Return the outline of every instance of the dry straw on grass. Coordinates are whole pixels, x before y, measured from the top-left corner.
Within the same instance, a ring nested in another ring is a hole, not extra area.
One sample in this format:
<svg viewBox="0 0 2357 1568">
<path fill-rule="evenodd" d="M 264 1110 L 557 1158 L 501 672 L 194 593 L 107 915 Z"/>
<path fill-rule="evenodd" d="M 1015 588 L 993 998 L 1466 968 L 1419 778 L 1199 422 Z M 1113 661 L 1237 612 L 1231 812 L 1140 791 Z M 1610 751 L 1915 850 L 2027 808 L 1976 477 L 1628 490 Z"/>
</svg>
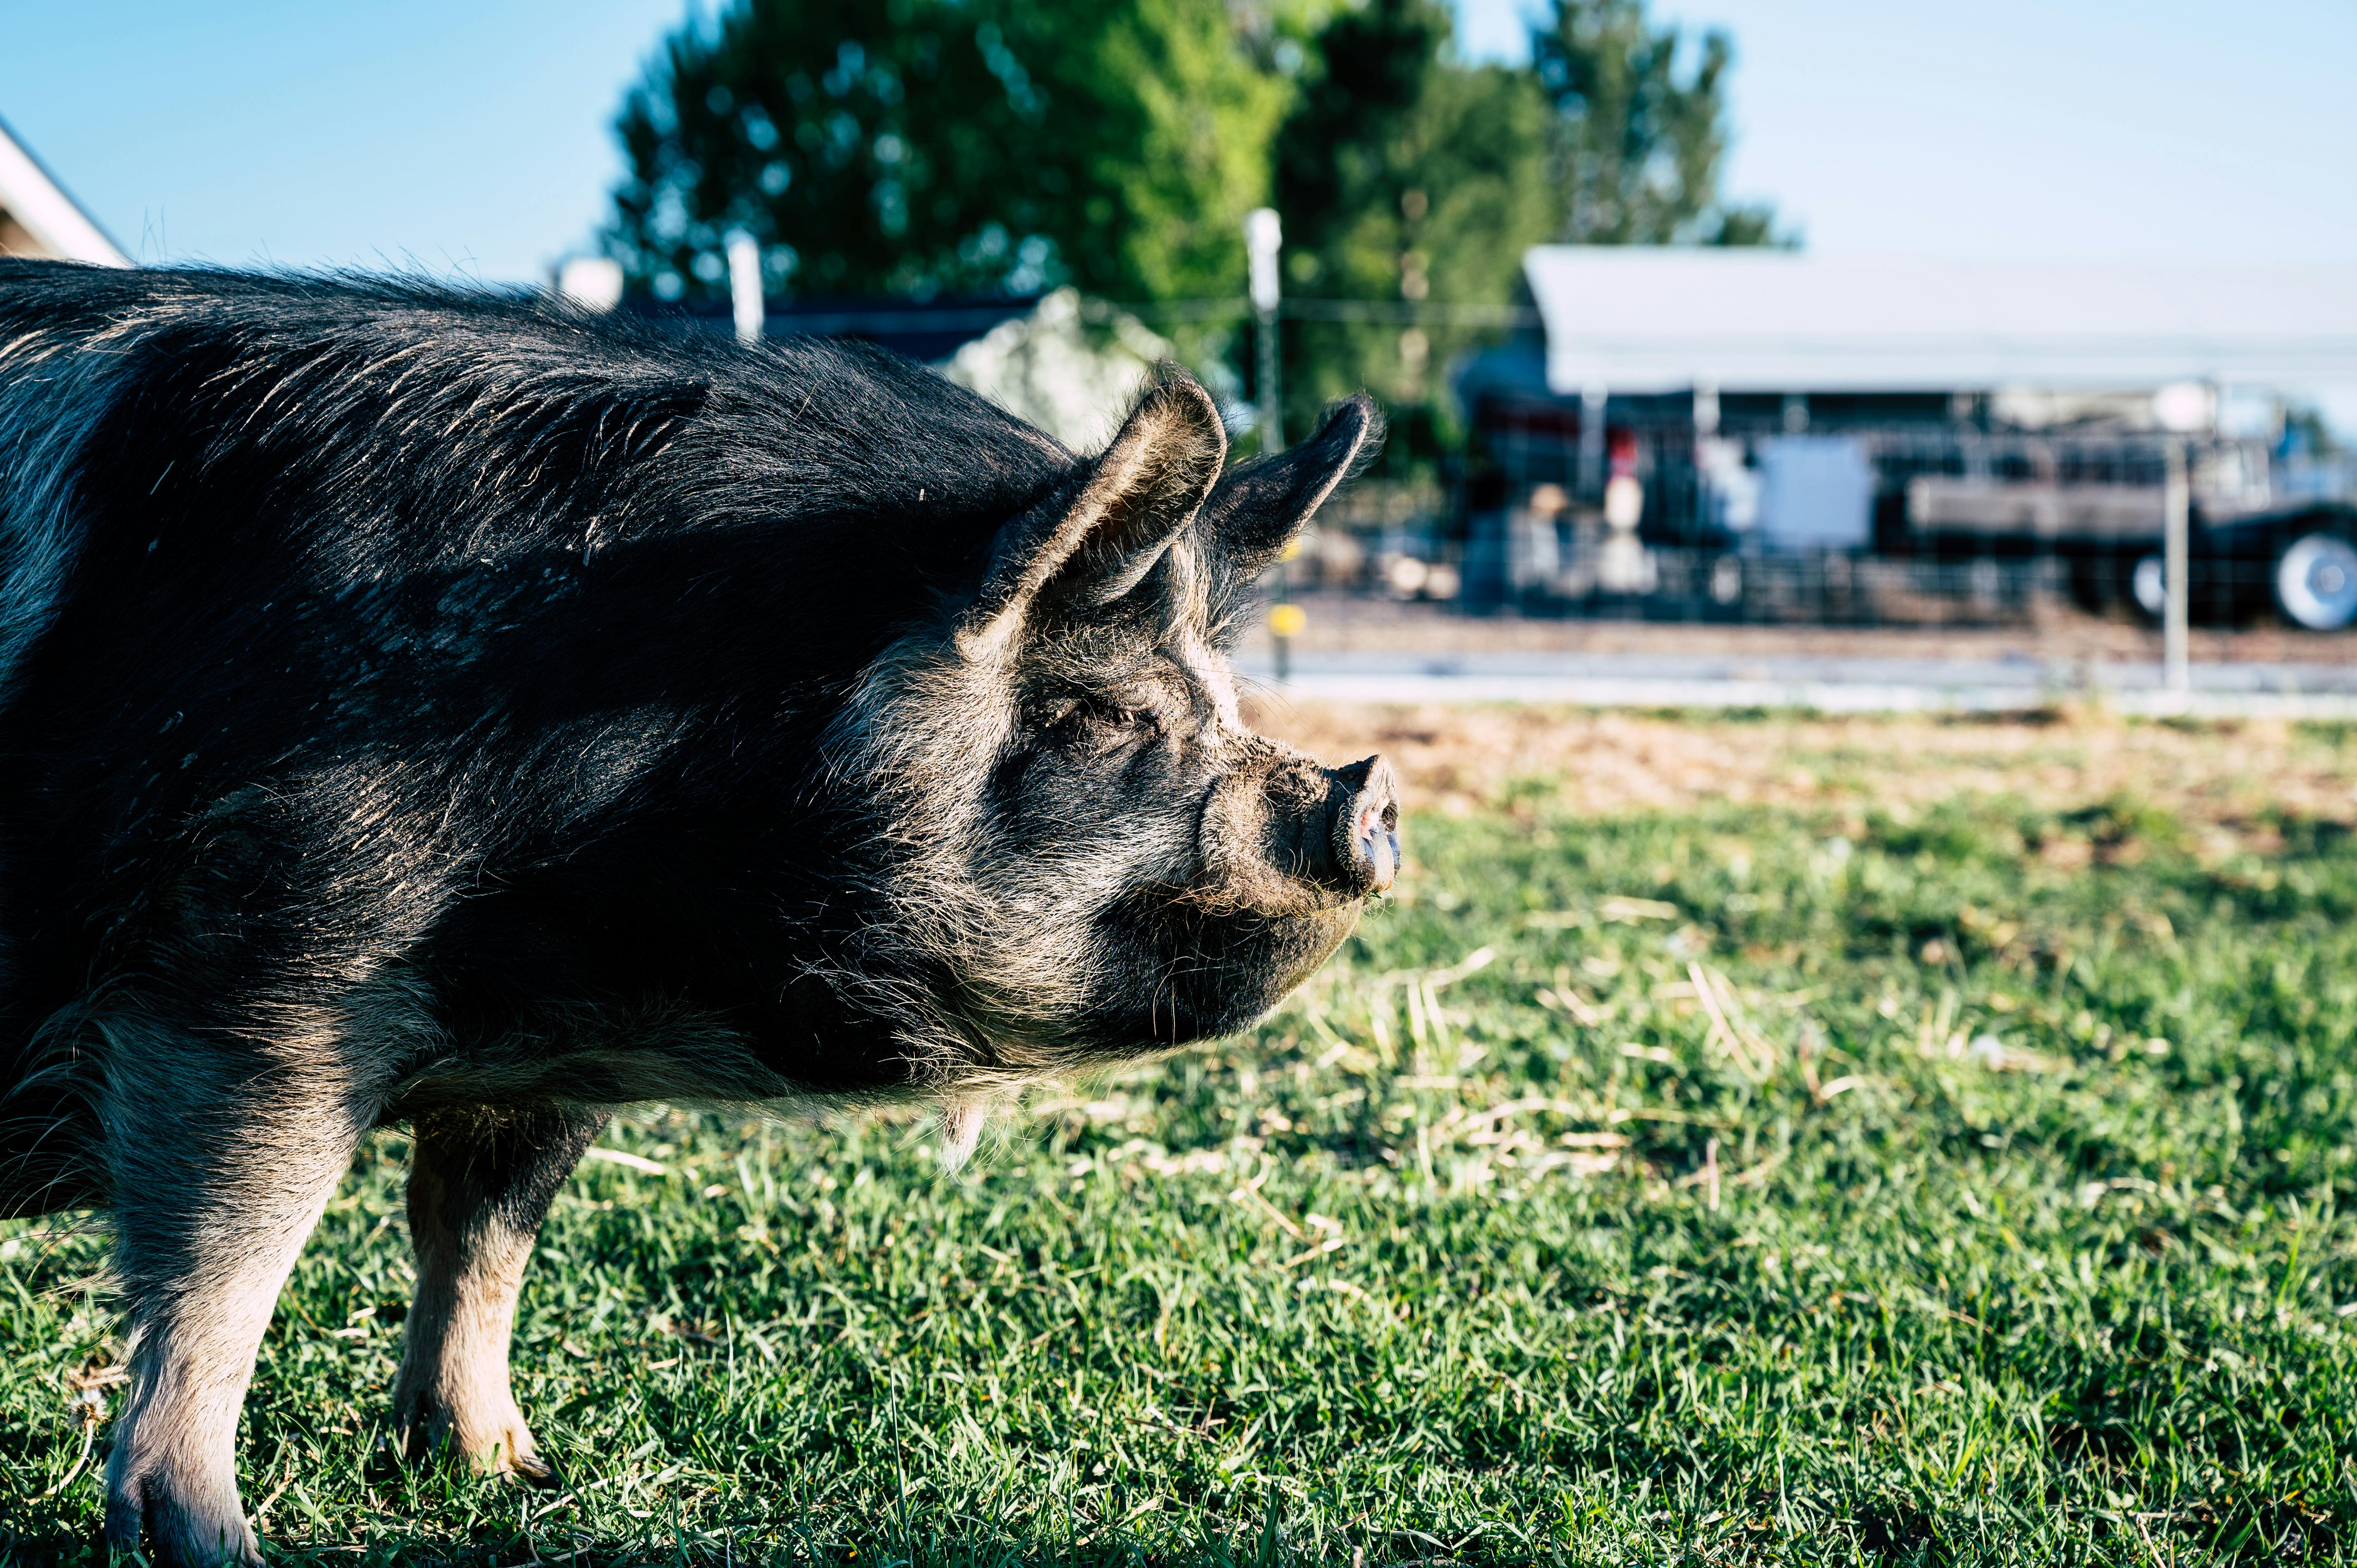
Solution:
<svg viewBox="0 0 2357 1568">
<path fill-rule="evenodd" d="M 1966 790 L 2007 794 L 2048 810 L 2073 810 L 2129 796 L 2172 813 L 2189 824 L 2263 832 L 2259 820 L 2281 815 L 2357 822 L 2357 750 L 2335 728 L 2261 722 L 2190 725 L 2121 720 L 2098 712 L 2063 712 L 2026 718 L 1776 715 L 1747 722 L 1544 706 L 1347 704 L 1265 698 L 1256 719 L 1269 733 L 1334 760 L 1381 749 L 1399 769 L 1410 808 L 1459 813 L 1534 799 L 1587 816 L 1686 809 L 1719 801 L 1858 809 L 1926 806 Z"/>
</svg>

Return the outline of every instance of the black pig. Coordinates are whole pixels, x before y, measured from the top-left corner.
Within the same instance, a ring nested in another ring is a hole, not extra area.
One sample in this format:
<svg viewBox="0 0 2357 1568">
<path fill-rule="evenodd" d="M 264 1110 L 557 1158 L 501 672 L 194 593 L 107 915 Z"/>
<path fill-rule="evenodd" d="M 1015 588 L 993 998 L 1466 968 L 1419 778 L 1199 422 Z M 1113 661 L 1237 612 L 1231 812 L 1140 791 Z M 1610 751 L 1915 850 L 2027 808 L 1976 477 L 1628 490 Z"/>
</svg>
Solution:
<svg viewBox="0 0 2357 1568">
<path fill-rule="evenodd" d="M 743 349 L 536 303 L 411 285 L 0 262 L 0 1215 L 111 1206 L 133 1370 L 108 1469 L 107 1537 L 182 1564 L 254 1559 L 234 1479 L 233 1434 L 256 1348 L 289 1267 L 362 1138 L 388 1122 L 414 1130 L 408 1205 L 420 1278 L 394 1399 L 409 1446 L 545 1478 L 507 1378 L 507 1342 L 522 1268 L 553 1192 L 619 1103 L 926 1097 L 968 1146 L 992 1097 L 1039 1074 L 1149 1054 L 1246 1026 L 1322 961 L 1394 875 L 1397 806 L 1381 758 L 1331 770 L 1245 729 L 1223 657 L 1247 616 L 1251 583 L 1375 439 L 1368 403 L 1341 403 L 1296 451 L 1223 473 L 1224 432 L 1204 391 L 1175 371 L 1145 394 L 1104 453 L 1088 460 L 919 367 L 855 345 L 795 340 Z"/>
</svg>

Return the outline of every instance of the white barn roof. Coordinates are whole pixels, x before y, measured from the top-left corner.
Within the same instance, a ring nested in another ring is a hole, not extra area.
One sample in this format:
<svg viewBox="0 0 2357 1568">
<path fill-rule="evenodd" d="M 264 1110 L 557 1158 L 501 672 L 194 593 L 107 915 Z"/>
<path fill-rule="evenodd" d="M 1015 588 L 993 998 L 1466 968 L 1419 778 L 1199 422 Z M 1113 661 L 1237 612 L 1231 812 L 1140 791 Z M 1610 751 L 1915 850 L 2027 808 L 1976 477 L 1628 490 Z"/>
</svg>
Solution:
<svg viewBox="0 0 2357 1568">
<path fill-rule="evenodd" d="M 0 254 L 16 254 L 128 266 L 128 258 L 10 132 L 5 124 L 0 122 Z"/>
<path fill-rule="evenodd" d="M 2357 265 L 2165 266 L 1824 260 L 1784 251 L 1541 245 L 1527 252 L 1523 265 L 1545 328 L 1548 385 L 1555 392 L 1673 391 L 1703 384 L 1725 391 L 1798 392 L 1953 391 L 2021 386 L 2127 391 L 2189 380 L 2280 387 L 2357 381 Z"/>
</svg>

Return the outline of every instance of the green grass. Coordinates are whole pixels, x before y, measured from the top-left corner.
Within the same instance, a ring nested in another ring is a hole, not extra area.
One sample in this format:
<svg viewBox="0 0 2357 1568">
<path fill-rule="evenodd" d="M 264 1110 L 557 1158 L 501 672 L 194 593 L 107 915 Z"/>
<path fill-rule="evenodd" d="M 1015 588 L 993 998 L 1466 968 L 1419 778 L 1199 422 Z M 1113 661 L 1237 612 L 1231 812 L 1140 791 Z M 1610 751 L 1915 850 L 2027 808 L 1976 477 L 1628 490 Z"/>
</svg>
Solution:
<svg viewBox="0 0 2357 1568">
<path fill-rule="evenodd" d="M 329 1211 L 271 1328 L 241 1438 L 244 1486 L 275 1552 L 295 1562 L 1064 1563 L 2347 1561 L 2357 1544 L 2357 1228 L 2348 1215 L 2357 1089 L 2357 842 L 2298 822 L 2263 860 L 2126 803 L 2067 817 L 1989 802 L 1864 823 L 1760 809 L 1583 823 L 1546 818 L 1534 790 L 1508 815 L 1415 822 L 1415 874 L 1324 975 L 1255 1036 L 1041 1102 L 967 1174 L 942 1176 L 920 1125 L 869 1117 L 759 1129 L 705 1113 L 647 1113 L 607 1139 L 669 1173 L 589 1163 L 556 1204 L 525 1293 L 515 1348 L 519 1397 L 572 1485 L 560 1498 L 389 1464 L 382 1425 L 409 1276 L 397 1204 L 402 1138 L 382 1137 Z M 111 1360 L 99 1233 L 19 1222 L 0 1237 L 0 1559 L 43 1562 L 82 1552 L 101 1512 L 91 1467 L 48 1497 L 82 1449 L 68 1379 Z"/>
</svg>

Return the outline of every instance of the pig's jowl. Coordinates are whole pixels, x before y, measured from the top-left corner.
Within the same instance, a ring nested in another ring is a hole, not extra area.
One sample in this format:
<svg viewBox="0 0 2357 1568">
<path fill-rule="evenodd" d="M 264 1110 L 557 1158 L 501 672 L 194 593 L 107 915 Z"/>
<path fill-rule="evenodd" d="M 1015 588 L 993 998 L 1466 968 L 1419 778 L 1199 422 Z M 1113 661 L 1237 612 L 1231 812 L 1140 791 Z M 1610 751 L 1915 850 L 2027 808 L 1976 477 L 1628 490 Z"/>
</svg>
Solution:
<svg viewBox="0 0 2357 1568">
<path fill-rule="evenodd" d="M 111 1207 L 133 1370 L 111 1437 L 108 1537 L 180 1564 L 253 1559 L 234 1477 L 233 1436 L 255 1349 L 285 1273 L 361 1138 L 397 1121 L 415 1137 L 408 1204 L 419 1273 L 393 1412 L 413 1450 L 546 1478 L 508 1383 L 507 1335 L 531 1240 L 554 1190 L 615 1106 L 645 1100 L 791 1103 L 899 1096 L 938 1103 L 952 1146 L 969 1144 L 992 1099 L 1036 1076 L 1148 1054 L 1248 1025 L 1327 957 L 1394 873 L 1396 805 L 1381 759 L 1330 769 L 1246 730 L 1225 663 L 1254 579 L 1375 439 L 1366 403 L 1340 404 L 1302 447 L 1231 470 L 1213 403 L 1177 371 L 1145 394 L 1103 454 L 1085 459 L 922 369 L 856 345 L 791 340 L 756 346 L 425 285 L 0 263 L 0 1214 Z"/>
</svg>

